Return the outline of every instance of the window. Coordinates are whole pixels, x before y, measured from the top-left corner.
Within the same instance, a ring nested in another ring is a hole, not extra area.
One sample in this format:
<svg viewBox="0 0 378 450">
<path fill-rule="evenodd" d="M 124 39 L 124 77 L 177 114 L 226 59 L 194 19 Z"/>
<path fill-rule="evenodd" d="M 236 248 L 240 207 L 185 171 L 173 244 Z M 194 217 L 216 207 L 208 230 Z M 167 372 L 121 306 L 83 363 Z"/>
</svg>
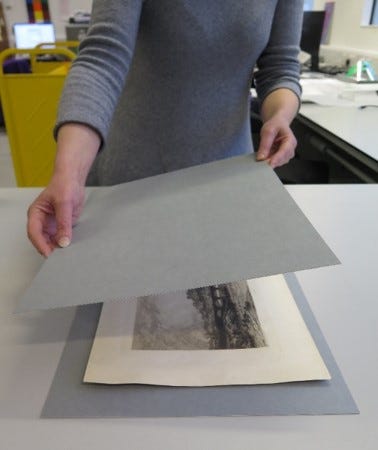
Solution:
<svg viewBox="0 0 378 450">
<path fill-rule="evenodd" d="M 378 26 L 378 0 L 365 0 L 363 10 L 362 21 L 361 25 L 364 26 Z"/>
<path fill-rule="evenodd" d="M 378 0 L 373 0 L 371 12 L 371 15 L 369 23 L 371 25 L 378 25 Z"/>
<path fill-rule="evenodd" d="M 312 0 L 304 0 L 304 11 L 309 11 L 313 10 L 313 5 L 314 1 Z"/>
</svg>

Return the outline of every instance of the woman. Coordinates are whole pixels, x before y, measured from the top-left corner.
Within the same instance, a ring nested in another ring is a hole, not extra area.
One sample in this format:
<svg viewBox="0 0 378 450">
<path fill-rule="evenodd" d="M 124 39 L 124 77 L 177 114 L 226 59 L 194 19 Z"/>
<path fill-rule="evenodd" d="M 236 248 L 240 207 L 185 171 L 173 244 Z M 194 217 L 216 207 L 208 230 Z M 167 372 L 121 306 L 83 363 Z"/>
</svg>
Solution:
<svg viewBox="0 0 378 450">
<path fill-rule="evenodd" d="M 28 236 L 41 254 L 47 257 L 57 246 L 66 247 L 72 239 L 72 224 L 76 222 L 82 210 L 85 184 L 107 185 L 114 184 L 253 151 L 249 115 L 249 90 L 253 75 L 261 104 L 261 115 L 264 123 L 256 159 L 268 161 L 272 168 L 284 164 L 293 156 L 296 142 L 289 125 L 298 111 L 300 93 L 298 51 L 303 10 L 302 0 L 151 0 L 94 0 L 91 27 L 68 77 L 62 97 L 55 132 L 57 139 L 57 153 L 54 173 L 49 184 L 28 209 Z"/>
</svg>

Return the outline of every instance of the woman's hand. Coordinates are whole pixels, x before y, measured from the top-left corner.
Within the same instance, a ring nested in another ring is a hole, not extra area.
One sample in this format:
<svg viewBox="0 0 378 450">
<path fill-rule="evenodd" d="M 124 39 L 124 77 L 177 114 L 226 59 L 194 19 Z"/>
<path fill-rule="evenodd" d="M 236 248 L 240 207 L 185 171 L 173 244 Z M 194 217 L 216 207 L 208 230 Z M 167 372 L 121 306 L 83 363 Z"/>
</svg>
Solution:
<svg viewBox="0 0 378 450">
<path fill-rule="evenodd" d="M 256 157 L 257 160 L 267 160 L 273 168 L 280 166 L 286 163 L 293 157 L 297 143 L 296 139 L 290 127 L 292 121 L 298 112 L 299 104 L 299 98 L 290 90 L 283 87 L 272 92 L 265 98 L 261 107 L 261 113 L 263 124 L 260 134 L 260 143 Z"/>
<path fill-rule="evenodd" d="M 274 168 L 286 164 L 290 159 L 294 157 L 297 141 L 293 133 L 287 120 L 284 119 L 279 116 L 274 116 L 263 124 L 260 134 L 260 144 L 257 153 L 256 158 L 258 161 L 267 160 L 272 168 Z"/>
<path fill-rule="evenodd" d="M 85 183 L 87 175 L 101 143 L 99 134 L 85 125 L 74 123 L 68 123 L 61 127 L 58 134 L 58 145 L 54 171 L 51 181 L 31 205 L 28 210 L 28 223 L 27 228 L 28 236 L 32 243 L 43 256 L 48 257 L 56 247 L 66 247 L 70 244 L 72 237 L 72 228 L 77 221 L 83 208 L 85 193 Z"/>
<path fill-rule="evenodd" d="M 82 211 L 84 202 L 85 190 L 83 185 L 71 180 L 65 179 L 62 177 L 54 176 L 49 184 L 40 194 L 29 207 L 28 212 L 28 221 L 27 230 L 29 239 L 42 256 L 48 257 L 56 247 L 65 247 L 70 244 L 72 237 L 72 228 L 76 223 Z"/>
</svg>

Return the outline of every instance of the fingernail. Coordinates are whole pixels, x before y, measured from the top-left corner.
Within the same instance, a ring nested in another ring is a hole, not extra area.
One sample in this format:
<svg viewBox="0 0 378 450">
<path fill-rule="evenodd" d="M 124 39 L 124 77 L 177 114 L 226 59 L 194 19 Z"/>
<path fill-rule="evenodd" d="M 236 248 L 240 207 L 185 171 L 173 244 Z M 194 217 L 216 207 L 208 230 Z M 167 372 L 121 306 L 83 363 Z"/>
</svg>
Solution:
<svg viewBox="0 0 378 450">
<path fill-rule="evenodd" d="M 64 248 L 69 246 L 70 245 L 70 241 L 68 237 L 63 237 L 59 239 L 58 244 L 61 248 Z"/>
</svg>

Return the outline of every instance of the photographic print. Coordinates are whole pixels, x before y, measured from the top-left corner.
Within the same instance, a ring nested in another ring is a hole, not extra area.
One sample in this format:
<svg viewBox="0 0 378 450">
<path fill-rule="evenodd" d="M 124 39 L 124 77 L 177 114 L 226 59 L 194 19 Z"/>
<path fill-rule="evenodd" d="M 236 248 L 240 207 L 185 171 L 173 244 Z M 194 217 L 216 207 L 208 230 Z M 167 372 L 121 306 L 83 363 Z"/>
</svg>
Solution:
<svg viewBox="0 0 378 450">
<path fill-rule="evenodd" d="M 300 314 L 295 302 L 283 276 L 279 275 L 245 281 L 211 286 L 178 292 L 104 303 L 83 382 L 109 384 L 146 384 L 180 386 L 198 386 L 279 383 L 283 382 L 330 379 L 329 373 Z"/>
<path fill-rule="evenodd" d="M 163 295 L 145 297 L 138 299 L 133 337 L 132 350 L 211 350 L 242 349 L 262 347 L 266 345 L 256 309 L 246 281 L 222 284 Z"/>
</svg>

